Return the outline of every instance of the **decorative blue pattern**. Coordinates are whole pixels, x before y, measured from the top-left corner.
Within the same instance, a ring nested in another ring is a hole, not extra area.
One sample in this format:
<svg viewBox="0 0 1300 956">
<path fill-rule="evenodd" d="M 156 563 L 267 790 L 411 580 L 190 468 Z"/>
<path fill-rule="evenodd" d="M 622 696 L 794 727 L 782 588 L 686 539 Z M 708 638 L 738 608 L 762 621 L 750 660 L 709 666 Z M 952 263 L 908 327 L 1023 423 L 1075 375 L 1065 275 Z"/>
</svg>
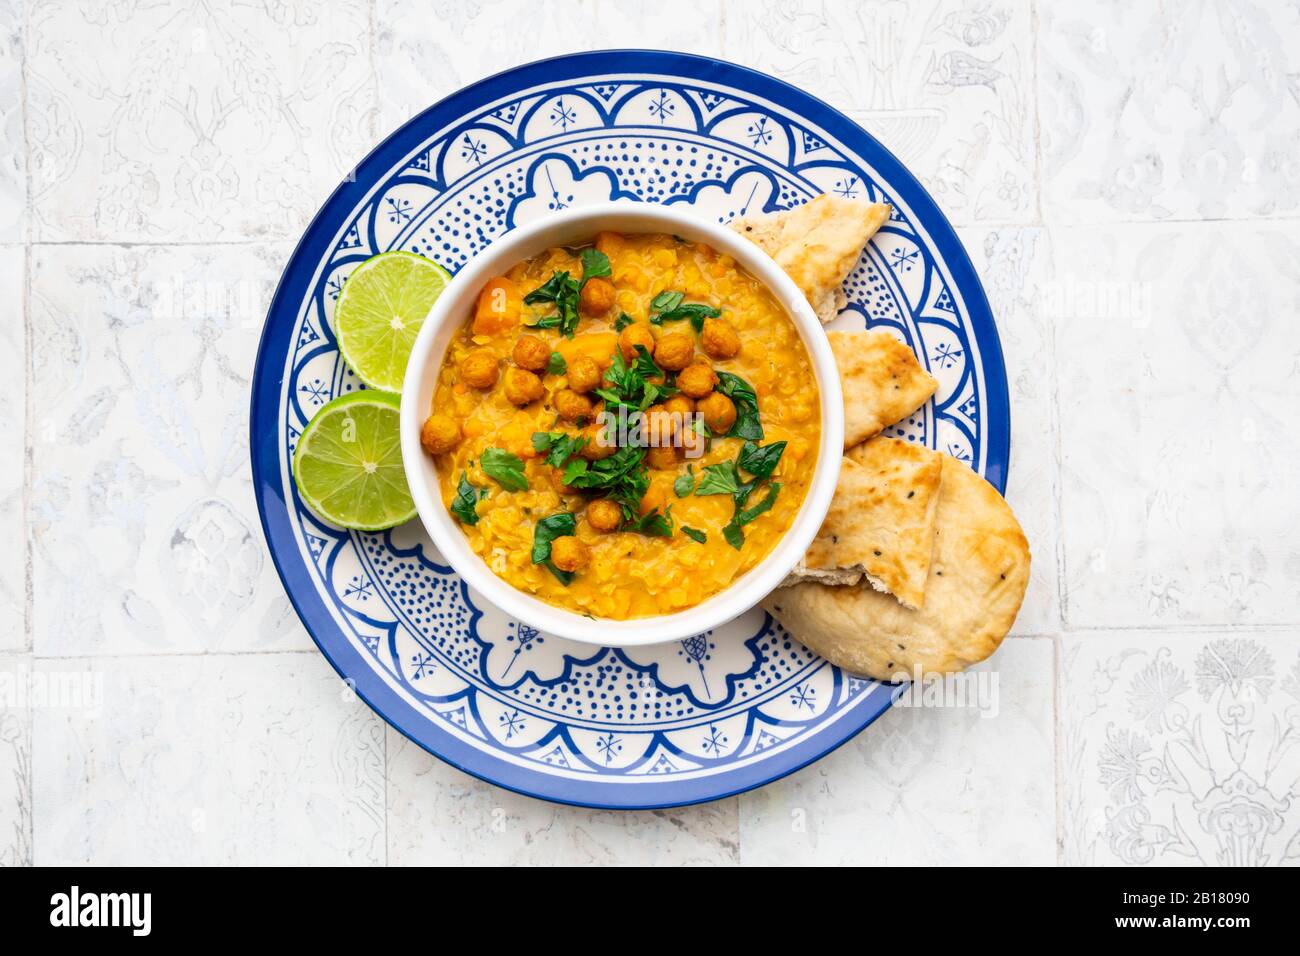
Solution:
<svg viewBox="0 0 1300 956">
<path fill-rule="evenodd" d="M 351 269 L 380 250 L 405 249 L 431 257 L 453 271 L 507 230 L 569 206 L 612 199 L 688 204 L 722 222 L 750 212 L 788 208 L 823 192 L 892 202 L 894 213 L 845 283 L 850 304 L 836 324 L 885 328 L 910 345 L 941 384 L 934 401 L 892 431 L 970 462 L 1000 488 L 1005 482 L 1009 424 L 1000 350 L 982 291 L 951 229 L 915 181 L 873 139 L 823 104 L 769 78 L 727 65 L 677 54 L 622 52 L 578 55 L 523 67 L 468 88 L 416 118 L 386 140 L 337 191 L 305 235 L 276 293 L 258 359 L 252 414 L 254 474 L 266 535 L 290 597 L 323 651 L 373 707 L 404 733 L 454 764 L 503 786 L 565 802 L 614 807 L 665 806 L 721 797 L 786 774 L 849 738 L 889 705 L 890 689 L 842 673 L 806 650 L 759 610 L 721 628 L 671 645 L 623 650 L 573 644 L 509 619 L 468 590 L 415 525 L 380 534 L 348 533 L 321 524 L 298 502 L 287 473 L 295 440 L 315 410 L 330 398 L 361 387 L 338 356 L 331 328 L 333 307 Z"/>
</svg>

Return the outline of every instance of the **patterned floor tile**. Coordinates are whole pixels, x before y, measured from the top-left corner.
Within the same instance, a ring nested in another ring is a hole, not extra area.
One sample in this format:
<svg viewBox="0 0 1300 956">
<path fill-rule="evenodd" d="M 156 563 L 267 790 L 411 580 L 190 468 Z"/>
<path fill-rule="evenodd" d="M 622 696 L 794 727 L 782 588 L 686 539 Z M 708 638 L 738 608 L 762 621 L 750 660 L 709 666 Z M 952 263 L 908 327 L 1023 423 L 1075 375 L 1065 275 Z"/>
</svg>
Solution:
<svg viewBox="0 0 1300 956">
<path fill-rule="evenodd" d="M 737 803 L 734 798 L 700 806 L 659 811 L 596 811 L 562 806 L 524 797 L 483 783 L 446 765 L 390 728 L 388 736 L 388 780 L 389 864 L 446 865 L 472 860 L 480 864 L 513 865 L 723 865 L 737 862 Z"/>
<path fill-rule="evenodd" d="M 375 864 L 384 861 L 384 726 L 318 655 L 297 653 L 39 661 L 35 670 L 51 687 L 82 688 L 79 700 L 70 695 L 34 711 L 36 861 L 39 865 L 234 864 Z"/>
<path fill-rule="evenodd" d="M 1056 859 L 1053 700 L 1053 642 L 1048 638 L 1007 639 L 994 657 L 968 674 L 986 674 L 983 691 L 968 687 L 967 707 L 891 709 L 857 738 L 808 768 L 740 798 L 741 858 L 744 864 L 873 864 L 877 865 L 1050 864 Z"/>
<path fill-rule="evenodd" d="M 33 249 L 31 318 L 34 341 L 33 487 L 31 491 L 34 645 L 41 656 L 311 647 L 289 604 L 266 551 L 252 494 L 247 428 L 249 378 L 266 301 L 288 250 L 278 246 L 173 247 L 43 246 Z"/>
<path fill-rule="evenodd" d="M 1294 631 L 1180 633 L 1137 631 L 1072 634 L 1063 644 L 1061 667 L 1064 862 L 1071 865 L 1189 865 L 1234 866 L 1295 865 L 1300 858 L 1300 718 L 1300 644 Z"/>
</svg>

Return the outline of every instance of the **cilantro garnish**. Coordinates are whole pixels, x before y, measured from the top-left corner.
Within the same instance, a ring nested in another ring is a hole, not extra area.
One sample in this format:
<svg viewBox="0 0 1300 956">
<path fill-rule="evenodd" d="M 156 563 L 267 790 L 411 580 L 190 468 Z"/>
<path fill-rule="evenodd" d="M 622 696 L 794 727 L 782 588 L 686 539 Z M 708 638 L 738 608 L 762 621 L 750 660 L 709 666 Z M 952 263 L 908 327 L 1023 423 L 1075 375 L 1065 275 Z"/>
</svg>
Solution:
<svg viewBox="0 0 1300 956">
<path fill-rule="evenodd" d="M 563 375 L 567 370 L 567 363 L 563 355 L 557 351 L 553 351 L 549 357 L 546 370 L 548 374 L 555 375 Z"/>
<path fill-rule="evenodd" d="M 478 501 L 487 496 L 487 490 L 477 488 L 468 481 L 466 473 L 462 472 L 458 485 L 457 493 L 449 508 L 450 512 L 459 520 L 466 525 L 475 525 L 479 519 L 476 509 Z"/>
<path fill-rule="evenodd" d="M 693 466 L 687 465 L 687 473 L 683 474 L 676 479 L 674 483 L 674 491 L 677 497 L 682 498 L 689 496 L 692 492 L 694 488 L 696 480 L 693 471 Z"/>
<path fill-rule="evenodd" d="M 787 441 L 778 441 L 762 447 L 751 441 L 745 441 L 737 460 L 738 466 L 759 479 L 769 478 L 780 460 L 787 445 Z"/>
<path fill-rule="evenodd" d="M 566 472 L 564 482 L 570 486 L 585 490 L 600 490 L 621 505 L 627 518 L 637 514 L 641 500 L 649 486 L 649 480 L 644 461 L 646 449 L 630 445 L 619 448 L 612 456 L 592 462 L 582 462 L 586 467 L 579 470 L 574 468 L 578 463 L 574 462 Z"/>
<path fill-rule="evenodd" d="M 767 495 L 753 507 L 742 508 L 743 502 L 737 495 L 736 510 L 731 521 L 723 530 L 724 537 L 733 548 L 739 550 L 743 547 L 744 537 L 742 527 L 772 508 L 782 486 L 780 482 L 771 482 L 768 487 Z M 751 482 L 744 490 L 744 499 L 747 500 L 755 484 Z"/>
<path fill-rule="evenodd" d="M 532 446 L 538 453 L 546 452 L 546 463 L 552 467 L 558 468 L 563 467 L 568 460 L 588 444 L 586 437 L 556 432 L 534 432 L 532 436 Z"/>
<path fill-rule="evenodd" d="M 566 586 L 572 581 L 575 575 L 571 572 L 564 571 L 555 566 L 551 559 L 552 543 L 556 538 L 573 535 L 576 530 L 576 519 L 572 513 L 561 512 L 539 520 L 535 525 L 531 559 L 534 564 L 543 564 Z"/>
<path fill-rule="evenodd" d="M 659 325 L 669 321 L 688 319 L 696 332 L 702 332 L 704 318 L 715 318 L 721 316 L 721 310 L 703 303 L 684 303 L 684 292 L 666 290 L 655 296 L 651 303 L 650 323 Z"/>
<path fill-rule="evenodd" d="M 554 272 L 546 283 L 524 296 L 525 304 L 552 303 L 556 306 L 556 314 L 542 318 L 532 325 L 533 328 L 557 328 L 567 337 L 572 337 L 578 324 L 578 298 L 580 290 L 580 283 L 571 277 L 567 271 Z"/>
<path fill-rule="evenodd" d="M 736 463 L 733 459 L 716 464 L 705 466 L 695 491 L 696 496 L 716 495 L 721 494 L 734 495 L 740 486 Z"/>
<path fill-rule="evenodd" d="M 731 399 L 737 410 L 737 418 L 727 435 L 753 441 L 761 441 L 764 435 L 760 420 L 756 392 L 746 381 L 733 373 L 719 370 L 717 374 L 719 381 L 717 389 L 720 393 Z"/>
<path fill-rule="evenodd" d="M 707 540 L 707 536 L 705 532 L 699 530 L 688 526 L 683 526 L 681 529 L 682 533 L 698 543 L 704 544 Z"/>
<path fill-rule="evenodd" d="M 608 258 L 605 254 L 594 248 L 589 248 L 582 249 L 580 256 L 583 274 L 582 284 L 593 278 L 611 276 L 611 268 Z"/>
<path fill-rule="evenodd" d="M 657 509 L 628 523 L 626 529 L 651 536 L 671 537 L 673 532 L 673 521 L 671 515 L 671 505 L 661 514 Z"/>
<path fill-rule="evenodd" d="M 517 456 L 501 448 L 492 447 L 485 450 L 480 458 L 480 463 L 485 474 L 497 481 L 504 489 L 511 491 L 520 491 L 527 490 L 528 484 L 522 460 Z"/>
</svg>

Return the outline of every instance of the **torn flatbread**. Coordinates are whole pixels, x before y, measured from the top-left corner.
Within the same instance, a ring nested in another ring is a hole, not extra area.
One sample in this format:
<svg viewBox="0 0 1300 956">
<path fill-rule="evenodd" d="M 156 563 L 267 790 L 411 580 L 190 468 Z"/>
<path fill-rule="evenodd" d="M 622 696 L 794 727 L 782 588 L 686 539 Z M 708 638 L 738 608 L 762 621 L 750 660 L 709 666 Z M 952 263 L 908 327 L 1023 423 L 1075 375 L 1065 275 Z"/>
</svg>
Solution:
<svg viewBox="0 0 1300 956">
<path fill-rule="evenodd" d="M 875 589 L 888 593 L 913 609 L 923 605 L 933 549 L 936 508 L 938 502 L 943 455 L 920 445 L 893 438 L 877 437 L 852 449 L 843 460 L 836 492 L 820 531 L 792 577 L 829 584 L 854 584 L 864 579 Z"/>
<path fill-rule="evenodd" d="M 851 200 L 828 194 L 824 194 L 803 205 L 777 213 L 758 214 L 733 221 L 731 227 L 757 244 L 783 268 L 805 295 L 823 324 L 833 320 L 847 302 L 842 286 L 868 241 L 890 217 L 891 208 L 888 204 Z"/>
<path fill-rule="evenodd" d="M 885 330 L 835 331 L 827 333 L 840 376 L 845 409 L 845 449 L 851 448 L 906 417 L 924 404 L 935 393 L 938 381 L 922 368 L 912 350 Z"/>
<path fill-rule="evenodd" d="M 922 609 L 911 609 L 865 584 L 841 588 L 808 581 L 774 591 L 762 604 L 791 634 L 812 650 L 847 671 L 887 681 L 896 674 L 911 677 L 917 668 L 923 673 L 954 672 L 992 655 L 1015 621 L 1027 586 L 1030 564 L 1028 543 L 1010 508 L 994 488 L 964 464 L 944 454 L 935 528 L 935 545 Z"/>
</svg>

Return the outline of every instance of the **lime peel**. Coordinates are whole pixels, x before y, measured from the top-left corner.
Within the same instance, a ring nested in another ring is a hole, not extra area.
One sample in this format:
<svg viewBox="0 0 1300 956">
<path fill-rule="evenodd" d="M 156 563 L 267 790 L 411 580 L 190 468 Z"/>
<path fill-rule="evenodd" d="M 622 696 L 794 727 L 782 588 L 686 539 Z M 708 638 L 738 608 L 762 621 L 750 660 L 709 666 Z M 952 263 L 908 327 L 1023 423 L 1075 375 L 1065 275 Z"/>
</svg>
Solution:
<svg viewBox="0 0 1300 956">
<path fill-rule="evenodd" d="M 400 392 L 406 367 L 416 336 L 437 299 L 450 279 L 449 273 L 434 261 L 409 252 L 391 251 L 376 255 L 359 264 L 346 279 L 335 309 L 334 323 L 339 349 L 350 367 L 368 387 L 395 393 Z"/>
<path fill-rule="evenodd" d="M 379 531 L 404 523 L 415 516 L 416 510 L 405 479 L 399 439 L 400 398 L 390 393 L 368 389 L 337 397 L 317 411 L 298 439 L 293 458 L 293 475 L 300 497 L 317 516 L 337 526 L 354 530 Z"/>
</svg>

